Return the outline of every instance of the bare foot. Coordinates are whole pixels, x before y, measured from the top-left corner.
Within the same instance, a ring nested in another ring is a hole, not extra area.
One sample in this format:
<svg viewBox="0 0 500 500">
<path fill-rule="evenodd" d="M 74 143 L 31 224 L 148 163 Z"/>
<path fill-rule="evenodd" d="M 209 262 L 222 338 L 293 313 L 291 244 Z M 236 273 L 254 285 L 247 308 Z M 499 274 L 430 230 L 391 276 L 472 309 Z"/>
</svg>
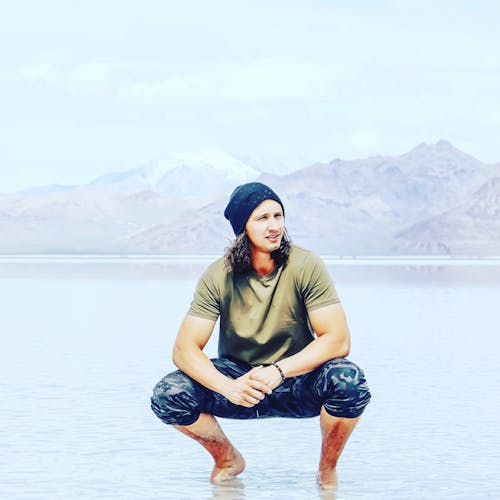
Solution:
<svg viewBox="0 0 500 500">
<path fill-rule="evenodd" d="M 245 461 L 243 457 L 236 448 L 232 447 L 231 453 L 224 459 L 218 460 L 214 466 L 210 479 L 210 482 L 217 483 L 233 478 L 244 470 L 245 466 Z"/>
<path fill-rule="evenodd" d="M 317 482 L 319 486 L 323 489 L 336 490 L 338 486 L 338 482 L 337 473 L 335 468 L 331 469 L 319 469 L 317 476 Z"/>
</svg>

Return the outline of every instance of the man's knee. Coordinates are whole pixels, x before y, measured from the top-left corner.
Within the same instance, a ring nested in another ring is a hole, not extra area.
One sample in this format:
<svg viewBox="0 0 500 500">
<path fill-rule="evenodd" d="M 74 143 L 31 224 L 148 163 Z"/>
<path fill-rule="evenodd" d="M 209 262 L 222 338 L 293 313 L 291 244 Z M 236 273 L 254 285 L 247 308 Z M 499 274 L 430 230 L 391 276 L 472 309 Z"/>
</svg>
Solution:
<svg viewBox="0 0 500 500">
<path fill-rule="evenodd" d="M 355 364 L 345 358 L 336 358 L 327 362 L 320 367 L 320 375 L 318 378 L 319 385 L 316 389 L 323 393 L 324 404 L 323 405 L 329 414 L 335 416 L 349 418 L 354 418 L 360 416 L 371 399 L 370 391 L 367 385 L 363 370 Z"/>
<path fill-rule="evenodd" d="M 153 389 L 153 394 L 151 398 L 151 408 L 158 418 L 167 424 L 184 425 L 189 425 L 195 422 L 198 418 L 200 413 L 198 400 L 194 381 L 181 371 L 178 370 L 169 374 L 160 380 Z"/>
</svg>

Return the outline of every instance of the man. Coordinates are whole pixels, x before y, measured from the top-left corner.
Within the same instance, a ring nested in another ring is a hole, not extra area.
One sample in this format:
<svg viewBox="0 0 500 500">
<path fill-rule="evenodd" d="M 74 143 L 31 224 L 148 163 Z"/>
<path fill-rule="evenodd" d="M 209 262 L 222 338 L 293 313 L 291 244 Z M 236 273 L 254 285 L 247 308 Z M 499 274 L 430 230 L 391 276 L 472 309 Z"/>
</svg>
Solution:
<svg viewBox="0 0 500 500">
<path fill-rule="evenodd" d="M 322 434 L 322 444 L 317 481 L 324 487 L 334 487 L 336 480 L 335 467 L 346 442 L 371 398 L 361 369 L 346 359 L 350 348 L 350 337 L 344 313 L 333 284 L 322 261 L 311 252 L 292 245 L 285 230 L 283 205 L 277 194 L 265 184 L 255 182 L 236 187 L 224 212 L 237 237 L 224 257 L 211 264 L 199 280 L 192 304 L 180 327 L 174 346 L 173 360 L 179 370 L 164 377 L 154 388 L 151 408 L 162 421 L 173 426 L 205 447 L 215 460 L 210 480 L 216 483 L 235 476 L 243 471 L 245 464 L 243 457 L 233 446 L 220 427 L 214 416 L 240 419 L 274 417 L 310 418 L 319 415 Z M 220 316 L 219 358 L 210 360 L 203 351 Z"/>
</svg>

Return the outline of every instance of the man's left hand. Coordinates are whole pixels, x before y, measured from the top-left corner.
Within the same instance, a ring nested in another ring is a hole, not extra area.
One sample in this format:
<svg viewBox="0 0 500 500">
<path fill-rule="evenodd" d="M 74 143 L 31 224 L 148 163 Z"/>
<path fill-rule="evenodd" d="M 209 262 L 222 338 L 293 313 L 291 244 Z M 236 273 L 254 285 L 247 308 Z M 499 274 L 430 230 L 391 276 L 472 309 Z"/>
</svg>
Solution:
<svg viewBox="0 0 500 500">
<path fill-rule="evenodd" d="M 260 369 L 253 372 L 250 376 L 251 379 L 256 380 L 267 385 L 273 390 L 277 387 L 282 383 L 282 378 L 280 373 L 278 369 L 272 365 L 264 366 Z"/>
</svg>

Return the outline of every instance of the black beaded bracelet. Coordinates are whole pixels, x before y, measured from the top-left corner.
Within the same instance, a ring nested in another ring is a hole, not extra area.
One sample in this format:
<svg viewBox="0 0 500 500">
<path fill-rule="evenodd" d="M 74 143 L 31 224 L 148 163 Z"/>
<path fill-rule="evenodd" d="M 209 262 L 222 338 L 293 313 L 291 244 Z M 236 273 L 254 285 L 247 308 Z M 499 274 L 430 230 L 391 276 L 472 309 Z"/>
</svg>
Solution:
<svg viewBox="0 0 500 500">
<path fill-rule="evenodd" d="M 286 378 L 284 373 L 281 367 L 275 362 L 271 362 L 271 364 L 275 367 L 276 367 L 280 374 L 282 379 L 282 383 L 284 382 Z"/>
</svg>

